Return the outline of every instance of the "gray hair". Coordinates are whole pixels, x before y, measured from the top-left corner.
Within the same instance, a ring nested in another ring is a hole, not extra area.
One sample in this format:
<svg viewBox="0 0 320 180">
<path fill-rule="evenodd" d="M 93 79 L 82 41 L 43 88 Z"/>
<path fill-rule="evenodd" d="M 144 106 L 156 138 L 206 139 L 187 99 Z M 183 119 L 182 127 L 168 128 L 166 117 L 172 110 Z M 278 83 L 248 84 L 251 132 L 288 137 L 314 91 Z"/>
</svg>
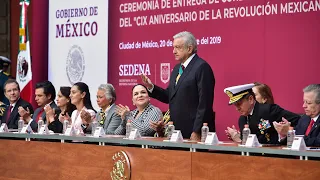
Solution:
<svg viewBox="0 0 320 180">
<path fill-rule="evenodd" d="M 174 39 L 181 38 L 183 38 L 184 39 L 185 47 L 187 47 L 191 45 L 193 48 L 193 52 L 191 53 L 197 53 L 197 44 L 196 39 L 192 33 L 185 31 L 181 32 L 180 32 L 173 36 Z"/>
<path fill-rule="evenodd" d="M 316 104 L 320 104 L 320 84 L 313 84 L 309 85 L 303 89 L 303 91 L 304 93 L 309 92 L 314 92 L 316 96 L 315 102 Z"/>
<path fill-rule="evenodd" d="M 105 92 L 105 96 L 107 99 L 111 99 L 112 100 L 111 104 L 113 104 L 115 102 L 116 98 L 116 94 L 115 89 L 112 84 L 106 83 L 108 84 L 101 84 L 98 88 L 98 89 L 103 91 Z"/>
</svg>

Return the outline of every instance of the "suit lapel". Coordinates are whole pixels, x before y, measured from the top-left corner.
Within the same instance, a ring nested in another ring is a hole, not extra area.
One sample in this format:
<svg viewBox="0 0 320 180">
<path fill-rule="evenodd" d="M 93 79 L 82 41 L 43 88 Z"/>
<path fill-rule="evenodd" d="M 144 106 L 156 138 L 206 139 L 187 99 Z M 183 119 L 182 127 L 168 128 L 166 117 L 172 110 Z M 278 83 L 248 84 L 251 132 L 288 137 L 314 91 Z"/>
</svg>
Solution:
<svg viewBox="0 0 320 180">
<path fill-rule="evenodd" d="M 111 109 L 109 110 L 105 120 L 104 127 L 105 129 L 109 126 L 110 122 L 110 120 L 111 116 L 114 111 L 115 105 L 113 105 L 109 108 Z"/>
<path fill-rule="evenodd" d="M 16 119 L 16 115 L 18 114 L 18 106 L 17 105 L 19 104 L 16 104 L 13 109 L 8 120 L 8 124 L 7 122 L 8 125 L 10 122 L 11 121 L 15 119 Z M 8 107 L 7 112 L 9 109 Z"/>
<path fill-rule="evenodd" d="M 173 82 L 175 86 L 174 85 L 173 93 L 171 93 L 171 95 L 170 99 L 175 95 L 180 86 L 183 81 L 187 76 L 191 70 L 196 60 L 197 58 L 198 60 L 198 55 L 196 54 L 192 59 L 188 65 L 183 72 L 180 78 L 179 79 L 177 84 L 175 84 L 176 76 L 177 78 L 179 68 L 177 68 L 177 70 L 174 75 L 175 75 L 173 79 L 174 79 Z M 179 65 L 180 67 L 180 64 Z"/>
<path fill-rule="evenodd" d="M 319 116 L 312 128 L 309 134 L 313 133 L 311 132 L 318 128 L 319 125 L 320 127 L 320 117 L 319 119 L 320 116 Z M 310 120 L 311 120 L 311 119 L 310 118 Z M 309 121 L 309 123 L 310 123 L 310 122 Z"/>
<path fill-rule="evenodd" d="M 11 121 L 15 119 L 16 119 L 16 117 L 18 114 L 18 107 L 20 106 L 20 102 L 21 102 L 19 98 L 15 105 L 12 111 L 8 120 L 7 124 L 11 123 L 9 122 Z M 6 109 L 6 114 L 5 114 L 6 116 L 4 117 L 6 121 L 6 117 L 9 109 L 9 105 Z"/>
<path fill-rule="evenodd" d="M 259 132 L 258 125 L 260 121 L 261 117 L 261 115 L 259 113 L 260 104 L 257 101 L 254 106 L 253 113 L 250 119 L 249 126 L 249 127 L 251 130 L 252 131 L 256 133 L 257 132 Z"/>
</svg>

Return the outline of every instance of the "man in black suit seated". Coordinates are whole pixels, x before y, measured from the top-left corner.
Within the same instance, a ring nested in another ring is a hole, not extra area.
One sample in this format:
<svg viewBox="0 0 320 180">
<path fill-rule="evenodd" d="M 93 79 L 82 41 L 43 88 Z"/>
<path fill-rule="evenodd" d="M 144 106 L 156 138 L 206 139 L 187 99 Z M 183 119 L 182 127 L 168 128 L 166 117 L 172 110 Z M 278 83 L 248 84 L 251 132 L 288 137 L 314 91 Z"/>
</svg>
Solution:
<svg viewBox="0 0 320 180">
<path fill-rule="evenodd" d="M 32 119 L 30 113 L 24 109 L 19 108 L 19 112 L 26 122 L 29 123 L 31 127 L 34 132 L 37 132 L 38 128 L 38 122 L 41 117 L 46 124 L 46 117 L 45 106 L 50 106 L 53 110 L 54 108 L 55 116 L 58 116 L 61 112 L 54 101 L 56 96 L 56 92 L 54 87 L 52 83 L 49 81 L 44 81 L 46 82 L 41 82 L 36 84 L 35 95 L 35 99 L 39 107 L 36 109 L 32 117 Z M 51 130 L 56 133 L 57 133 L 61 132 L 63 127 L 62 123 L 58 120 L 54 121 L 48 125 L 49 130 Z"/>
<path fill-rule="evenodd" d="M 303 135 L 304 137 L 305 142 L 306 146 L 320 146 L 320 117 L 319 119 L 320 113 L 320 84 L 311 84 L 303 89 L 304 94 L 303 97 L 303 106 L 305 113 L 306 114 L 302 115 L 297 125 L 295 127 L 292 123 L 291 126 L 294 126 L 296 136 L 297 135 Z M 282 141 L 286 142 L 287 131 L 288 133 L 288 127 L 290 126 L 290 123 L 287 119 L 283 119 L 283 121 L 275 124 L 276 129 L 279 134 L 280 134 Z"/>
<path fill-rule="evenodd" d="M 297 124 L 300 116 L 291 112 L 285 110 L 279 106 L 275 104 L 260 104 L 255 100 L 255 96 L 252 90 L 253 84 L 246 84 L 227 88 L 223 90 L 230 98 L 229 105 L 234 104 L 236 108 L 241 115 L 238 122 L 241 134 L 236 135 L 232 135 L 227 130 L 227 135 L 231 137 L 235 142 L 242 139 L 242 131 L 245 124 L 248 124 L 252 134 L 256 134 L 258 141 L 262 144 L 279 144 L 279 139 L 278 134 L 274 127 L 272 121 L 280 122 L 284 116 L 288 120 L 293 124 Z M 234 137 L 239 137 L 238 140 L 235 140 Z"/>
<path fill-rule="evenodd" d="M 201 134 L 201 130 L 203 123 L 207 123 L 211 132 L 215 132 L 214 112 L 212 108 L 213 104 L 215 80 L 212 69 L 208 63 L 197 55 L 197 43 L 195 37 L 189 32 L 184 31 L 177 34 L 173 37 L 173 51 L 175 58 L 179 63 L 174 68 L 171 74 L 170 79 L 169 86 L 165 89 L 153 84 L 148 77 L 142 74 L 142 79 L 150 94 L 150 96 L 164 103 L 169 104 L 170 114 L 170 119 L 174 124 L 176 129 L 181 131 L 184 138 L 189 138 L 192 140 L 200 141 Z"/>
<path fill-rule="evenodd" d="M 31 104 L 20 97 L 20 89 L 19 85 L 17 81 L 13 79 L 10 79 L 5 82 L 4 87 L 4 93 L 7 98 L 9 101 L 10 105 L 6 107 L 3 118 L 2 119 L 2 123 L 6 123 L 9 129 L 17 129 L 18 127 L 18 123 L 20 116 L 18 112 L 18 108 L 22 108 L 29 111 L 31 113 L 33 113 L 33 109 Z"/>
</svg>

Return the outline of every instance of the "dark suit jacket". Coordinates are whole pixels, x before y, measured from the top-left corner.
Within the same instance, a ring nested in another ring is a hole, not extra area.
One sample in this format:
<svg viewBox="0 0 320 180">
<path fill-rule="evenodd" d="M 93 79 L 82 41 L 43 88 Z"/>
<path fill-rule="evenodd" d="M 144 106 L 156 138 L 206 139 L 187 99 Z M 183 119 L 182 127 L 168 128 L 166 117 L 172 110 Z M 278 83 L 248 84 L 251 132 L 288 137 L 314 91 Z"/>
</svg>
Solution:
<svg viewBox="0 0 320 180">
<path fill-rule="evenodd" d="M 51 130 L 56 133 L 61 133 L 63 128 L 63 126 L 61 122 L 55 118 L 55 121 L 54 121 L 48 125 L 48 129 Z M 40 107 L 36 109 L 32 117 L 33 120 L 30 125 L 33 131 L 36 132 L 37 132 L 38 128 L 38 122 L 37 124 L 36 119 L 42 108 L 43 107 Z M 59 115 L 61 111 L 53 101 L 50 105 L 55 111 L 55 117 L 59 117 Z M 44 110 L 41 115 L 42 118 L 45 123 L 46 123 L 46 114 Z"/>
<path fill-rule="evenodd" d="M 320 118 L 319 116 L 317 120 L 314 124 L 308 136 L 304 136 L 304 141 L 305 139 L 306 146 L 320 146 Z M 305 135 L 305 133 L 308 127 L 311 120 L 311 119 L 309 116 L 303 115 L 300 119 L 297 126 L 295 128 L 296 132 L 295 130 L 296 135 Z"/>
<path fill-rule="evenodd" d="M 170 113 L 170 118 L 173 122 L 176 129 L 181 131 L 184 138 L 190 138 L 192 132 L 200 133 L 203 123 L 207 122 L 211 132 L 215 131 L 214 114 L 212 107 L 213 106 L 214 90 L 215 81 L 212 69 L 208 63 L 202 59 L 196 54 L 185 69 L 177 84 L 175 83 L 179 70 L 181 64 L 177 64 L 174 68 L 170 77 L 170 81 L 167 89 L 163 89 L 155 85 L 153 90 L 150 96 L 159 100 L 165 103 L 169 103 Z"/>
<path fill-rule="evenodd" d="M 18 112 L 18 109 L 20 106 L 26 109 L 28 107 L 31 114 L 33 113 L 33 109 L 32 105 L 28 102 L 24 100 L 21 98 L 19 98 L 14 107 L 12 111 L 8 120 L 7 125 L 9 129 L 18 129 L 18 123 L 20 116 Z M 9 106 L 8 105 L 4 113 L 4 115 L 2 121 L 2 123 L 5 123 L 7 118 L 7 114 L 9 110 Z"/>
<path fill-rule="evenodd" d="M 286 118 L 290 123 L 291 121 L 292 126 L 296 125 L 300 117 L 299 115 L 293 113 L 286 110 L 275 104 L 259 104 L 257 101 L 254 107 L 253 113 L 249 121 L 249 127 L 251 131 L 251 134 L 256 134 L 258 139 L 261 144 L 279 144 L 279 139 L 278 134 L 273 125 L 273 121 L 279 122 L 282 121 L 282 117 Z M 261 122 L 261 119 L 268 120 L 271 127 L 267 129 L 262 132 L 260 130 L 258 127 L 260 122 Z M 247 116 L 240 116 L 239 121 L 239 126 L 241 134 L 241 139 L 242 137 L 242 131 L 244 127 L 245 124 L 247 124 L 248 120 Z"/>
</svg>

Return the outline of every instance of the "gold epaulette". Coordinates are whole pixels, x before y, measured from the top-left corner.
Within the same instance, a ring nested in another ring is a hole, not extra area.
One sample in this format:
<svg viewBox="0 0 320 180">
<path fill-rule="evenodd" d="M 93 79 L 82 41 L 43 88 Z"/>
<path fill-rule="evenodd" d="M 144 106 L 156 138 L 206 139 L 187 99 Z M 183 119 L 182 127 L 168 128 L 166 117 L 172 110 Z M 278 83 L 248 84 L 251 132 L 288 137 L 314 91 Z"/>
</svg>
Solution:
<svg viewBox="0 0 320 180">
<path fill-rule="evenodd" d="M 6 72 L 3 72 L 4 75 L 9 76 L 10 74 Z"/>
</svg>

